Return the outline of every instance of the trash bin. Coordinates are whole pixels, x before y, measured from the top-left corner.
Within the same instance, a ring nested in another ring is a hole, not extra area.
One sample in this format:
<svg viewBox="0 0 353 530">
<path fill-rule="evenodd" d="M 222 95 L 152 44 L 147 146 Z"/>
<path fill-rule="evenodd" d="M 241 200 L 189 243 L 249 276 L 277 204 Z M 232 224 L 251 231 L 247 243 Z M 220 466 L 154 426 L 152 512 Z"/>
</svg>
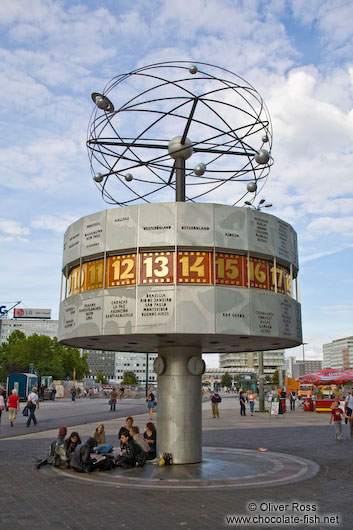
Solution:
<svg viewBox="0 0 353 530">
<path fill-rule="evenodd" d="M 304 411 L 314 411 L 313 402 L 312 398 L 307 398 L 307 397 L 303 399 L 303 405 Z"/>
</svg>

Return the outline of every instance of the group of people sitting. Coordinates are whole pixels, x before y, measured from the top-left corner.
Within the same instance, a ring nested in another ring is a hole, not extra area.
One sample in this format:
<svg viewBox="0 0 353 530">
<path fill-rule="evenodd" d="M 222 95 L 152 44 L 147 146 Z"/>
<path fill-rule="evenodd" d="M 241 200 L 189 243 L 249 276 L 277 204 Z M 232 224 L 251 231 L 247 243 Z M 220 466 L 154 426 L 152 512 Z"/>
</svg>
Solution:
<svg viewBox="0 0 353 530">
<path fill-rule="evenodd" d="M 36 464 L 37 469 L 48 464 L 63 468 L 69 467 L 80 472 L 91 472 L 95 470 L 107 471 L 117 466 L 126 468 L 135 467 L 143 467 L 147 460 L 156 459 L 156 428 L 152 422 L 148 422 L 142 437 L 138 426 L 133 426 L 133 419 L 130 415 L 126 420 L 125 425 L 120 428 L 119 433 L 120 450 L 118 454 L 113 455 L 113 445 L 106 443 L 104 424 L 99 424 L 92 435 L 82 444 L 79 434 L 74 431 L 65 439 L 68 429 L 64 426 L 59 429 L 58 437 L 49 445 L 47 457 Z M 102 455 L 95 459 L 94 454 Z"/>
</svg>

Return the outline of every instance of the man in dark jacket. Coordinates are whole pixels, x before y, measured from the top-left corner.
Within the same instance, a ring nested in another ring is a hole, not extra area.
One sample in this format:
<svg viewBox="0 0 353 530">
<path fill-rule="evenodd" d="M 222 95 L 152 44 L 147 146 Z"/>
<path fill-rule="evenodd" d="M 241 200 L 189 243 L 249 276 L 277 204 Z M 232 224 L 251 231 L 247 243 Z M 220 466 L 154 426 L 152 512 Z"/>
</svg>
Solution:
<svg viewBox="0 0 353 530">
<path fill-rule="evenodd" d="M 70 467 L 76 470 L 76 471 L 90 473 L 94 468 L 93 464 L 97 461 L 89 455 L 93 452 L 93 448 L 97 445 L 97 441 L 94 438 L 90 437 L 86 442 L 77 446 L 74 452 L 70 462 Z"/>
<path fill-rule="evenodd" d="M 142 449 L 128 434 L 122 433 L 120 438 L 121 442 L 121 450 L 117 458 L 117 465 L 123 467 L 134 467 L 136 464 L 142 468 L 146 461 L 146 453 Z"/>
</svg>

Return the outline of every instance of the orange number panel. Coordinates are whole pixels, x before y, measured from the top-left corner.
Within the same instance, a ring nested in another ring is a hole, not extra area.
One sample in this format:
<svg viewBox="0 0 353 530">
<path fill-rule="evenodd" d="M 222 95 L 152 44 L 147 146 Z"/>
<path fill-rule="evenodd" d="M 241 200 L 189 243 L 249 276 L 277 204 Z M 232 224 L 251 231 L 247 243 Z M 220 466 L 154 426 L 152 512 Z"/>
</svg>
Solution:
<svg viewBox="0 0 353 530">
<path fill-rule="evenodd" d="M 80 266 L 77 266 L 70 271 L 68 278 L 68 296 L 71 296 L 76 294 L 79 293 L 79 284 L 80 270 Z"/>
<path fill-rule="evenodd" d="M 223 285 L 227 285 L 246 286 L 245 278 L 245 274 L 244 259 L 246 259 L 245 256 L 226 253 L 216 253 L 216 284 Z"/>
<path fill-rule="evenodd" d="M 103 288 L 103 282 L 104 260 L 102 259 L 92 261 L 88 262 L 82 264 L 82 269 L 81 273 L 83 281 L 83 285 L 81 280 L 82 287 L 82 291 L 86 291 Z"/>
<path fill-rule="evenodd" d="M 271 272 L 271 290 L 275 290 L 275 275 L 276 273 L 277 289 L 277 293 L 287 294 L 291 294 L 291 281 L 290 274 L 288 270 L 281 266 L 277 265 L 275 269 L 273 265 L 270 270 Z"/>
<path fill-rule="evenodd" d="M 177 279 L 178 283 L 191 283 L 195 284 L 199 283 L 206 284 L 213 284 L 213 252 L 189 251 L 178 251 L 177 266 Z"/>
<path fill-rule="evenodd" d="M 107 258 L 106 269 L 106 287 L 110 287 L 132 285 L 136 285 L 136 254 L 122 254 L 124 255 L 112 256 Z"/>
<path fill-rule="evenodd" d="M 166 251 L 160 252 L 144 252 L 139 255 L 139 269 L 140 273 L 139 280 L 139 284 L 143 285 L 148 284 L 170 284 L 174 283 L 174 252 Z"/>
<path fill-rule="evenodd" d="M 253 257 L 250 257 L 249 261 L 250 271 L 250 287 L 270 290 L 270 267 L 271 263 L 267 260 L 262 259 Z M 248 273 L 247 275 L 248 267 L 248 261 L 246 257 L 244 258 L 245 268 L 245 280 L 247 286 L 248 284 Z"/>
</svg>

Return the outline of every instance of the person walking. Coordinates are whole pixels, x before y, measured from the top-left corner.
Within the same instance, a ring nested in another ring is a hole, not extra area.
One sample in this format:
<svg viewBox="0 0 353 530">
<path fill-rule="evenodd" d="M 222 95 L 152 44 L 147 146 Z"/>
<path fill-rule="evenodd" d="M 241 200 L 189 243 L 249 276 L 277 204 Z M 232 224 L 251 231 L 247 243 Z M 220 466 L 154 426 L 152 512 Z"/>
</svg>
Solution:
<svg viewBox="0 0 353 530">
<path fill-rule="evenodd" d="M 349 418 L 341 408 L 339 408 L 339 403 L 340 402 L 336 401 L 332 404 L 332 406 L 329 423 L 330 424 L 334 422 L 336 433 L 336 440 L 341 442 L 342 438 L 342 416 Z"/>
<path fill-rule="evenodd" d="M 29 411 L 29 415 L 26 426 L 29 427 L 32 420 L 34 425 L 37 425 L 37 420 L 35 414 L 36 408 L 40 409 L 39 408 L 39 399 L 37 393 L 37 388 L 33 387 L 31 392 L 30 393 L 27 398 L 27 407 Z"/>
<path fill-rule="evenodd" d="M 57 391 L 55 386 L 53 385 L 51 392 L 51 399 L 54 403 L 55 400 L 56 394 Z"/>
<path fill-rule="evenodd" d="M 350 436 L 353 437 L 353 418 L 352 414 L 353 408 L 353 389 L 352 389 L 350 394 L 348 394 L 345 400 L 345 404 L 344 406 L 346 415 L 349 417 L 345 419 L 346 424 L 349 420 L 350 430 Z"/>
<path fill-rule="evenodd" d="M 43 402 L 44 401 L 45 389 L 44 385 L 42 383 L 39 388 L 39 401 Z"/>
<path fill-rule="evenodd" d="M 13 388 L 12 393 L 9 397 L 8 402 L 8 407 L 9 419 L 11 427 L 13 427 L 13 424 L 15 420 L 17 413 L 19 410 L 19 398 L 17 394 L 17 390 Z"/>
<path fill-rule="evenodd" d="M 295 410 L 295 406 L 296 400 L 297 398 L 296 393 L 293 389 L 290 393 L 290 410 Z"/>
<path fill-rule="evenodd" d="M 152 419 L 152 416 L 153 410 L 156 405 L 155 397 L 152 391 L 150 390 L 148 394 L 147 401 L 148 408 L 149 412 L 149 418 Z"/>
<path fill-rule="evenodd" d="M 114 387 L 113 387 L 111 392 L 110 395 L 110 411 L 116 411 L 116 406 L 118 394 Z"/>
<path fill-rule="evenodd" d="M 221 398 L 218 393 L 217 393 L 213 390 L 210 397 L 212 409 L 213 418 L 219 418 L 219 412 L 218 405 L 221 401 Z"/>
<path fill-rule="evenodd" d="M 76 398 L 76 389 L 74 385 L 71 390 L 72 403 L 73 402 L 75 402 Z"/>
<path fill-rule="evenodd" d="M 246 403 L 245 398 L 243 391 L 244 390 L 240 390 L 239 392 L 240 410 L 240 415 L 242 416 L 246 416 L 246 412 L 245 403 Z"/>
<path fill-rule="evenodd" d="M 256 397 L 254 392 L 250 392 L 248 396 L 248 401 L 250 409 L 251 416 L 253 416 L 255 405 Z"/>
</svg>

